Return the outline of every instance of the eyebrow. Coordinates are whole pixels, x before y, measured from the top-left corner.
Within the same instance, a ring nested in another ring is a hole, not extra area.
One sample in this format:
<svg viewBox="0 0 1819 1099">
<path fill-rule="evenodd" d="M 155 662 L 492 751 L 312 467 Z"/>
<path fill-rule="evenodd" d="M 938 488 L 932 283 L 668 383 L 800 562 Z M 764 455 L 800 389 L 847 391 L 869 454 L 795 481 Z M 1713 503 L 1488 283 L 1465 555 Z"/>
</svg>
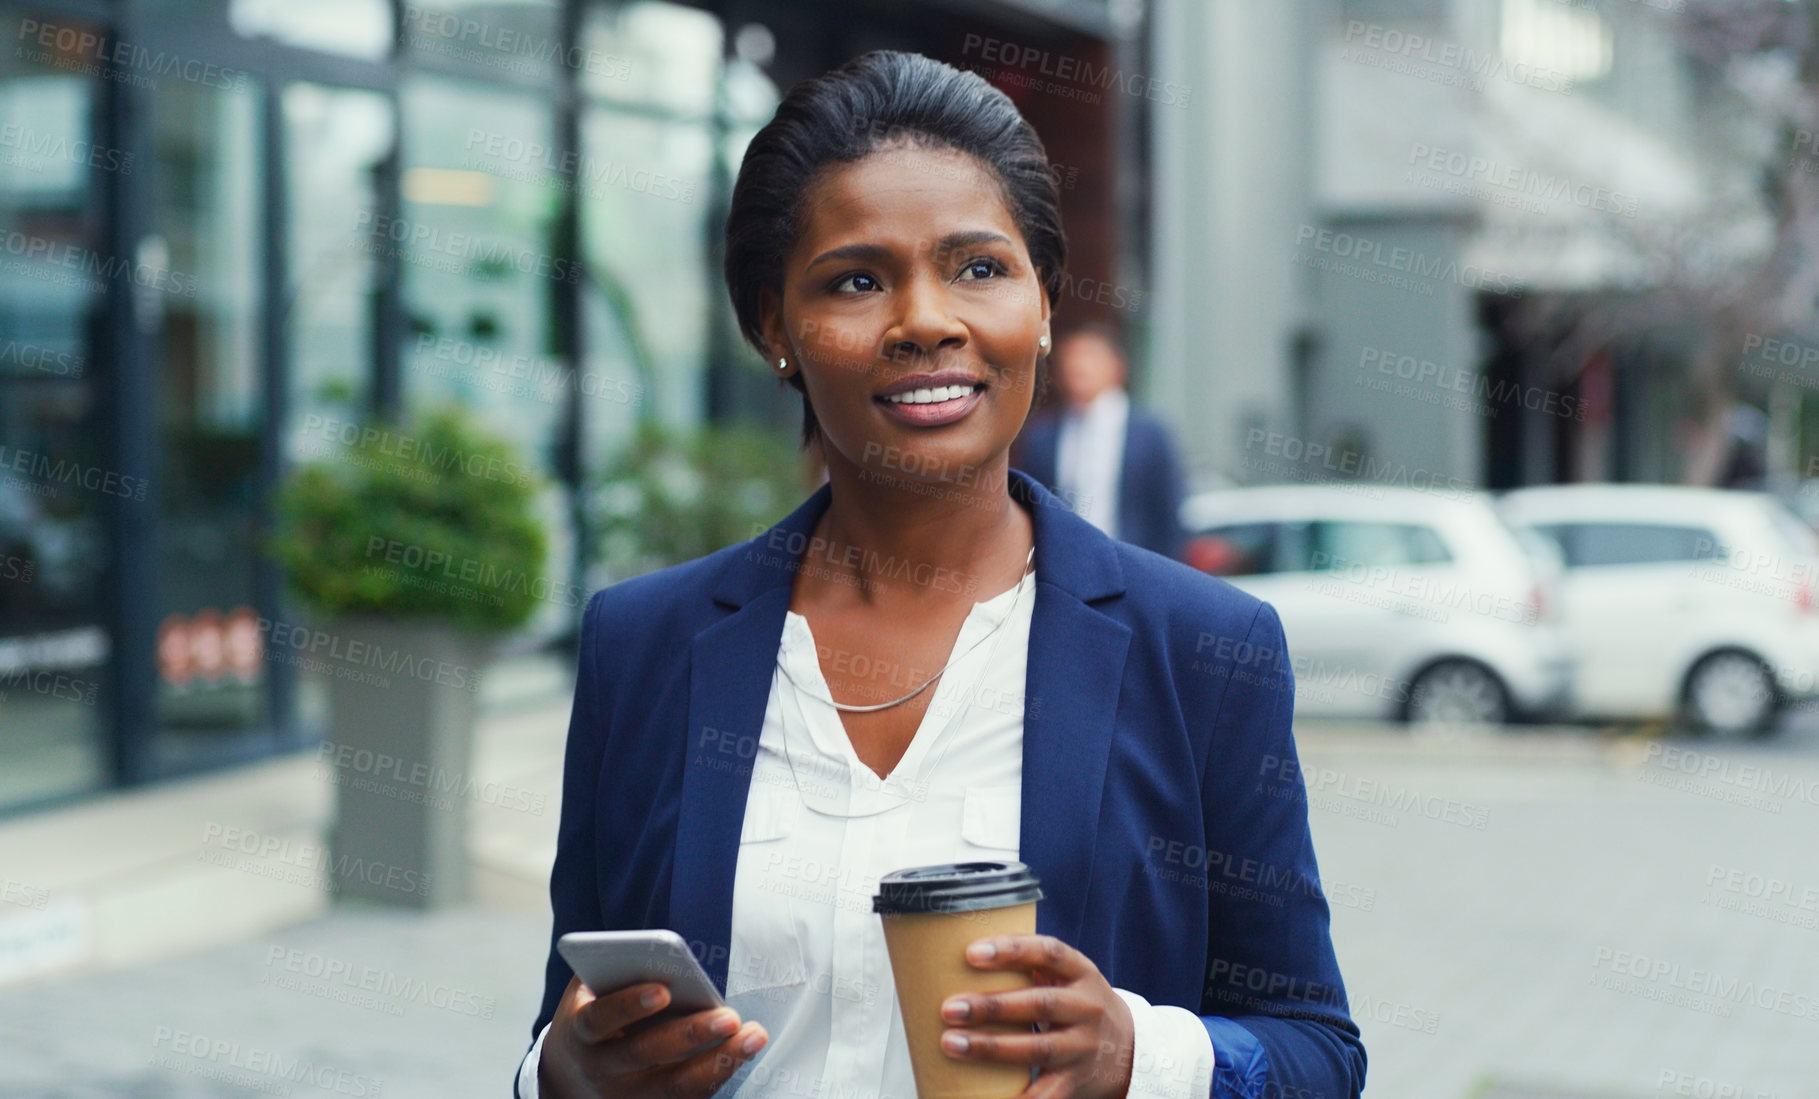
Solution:
<svg viewBox="0 0 1819 1099">
<path fill-rule="evenodd" d="M 881 262 L 889 258 L 890 250 L 879 244 L 856 243 L 830 249 L 814 257 L 806 266 L 811 269 L 822 263 L 835 260 L 854 260 L 864 262 Z M 1001 233 L 990 230 L 968 230 L 951 233 L 941 238 L 936 245 L 937 250 L 945 252 L 985 244 L 1013 244 L 1012 240 Z"/>
</svg>

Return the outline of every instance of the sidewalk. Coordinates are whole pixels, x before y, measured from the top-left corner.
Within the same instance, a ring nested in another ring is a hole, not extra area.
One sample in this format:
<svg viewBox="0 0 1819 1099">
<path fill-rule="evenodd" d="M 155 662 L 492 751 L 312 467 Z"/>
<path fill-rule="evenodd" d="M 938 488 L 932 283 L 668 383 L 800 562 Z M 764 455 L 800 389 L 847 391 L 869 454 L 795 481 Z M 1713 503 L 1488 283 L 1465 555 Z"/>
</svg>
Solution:
<svg viewBox="0 0 1819 1099">
<path fill-rule="evenodd" d="M 1819 933 L 1799 910 L 1751 910 L 1748 880 L 1729 890 L 1731 870 L 1819 887 L 1810 853 L 1819 818 L 1819 766 L 1809 744 L 1720 746 L 1592 737 L 1584 731 L 1525 730 L 1499 736 L 1414 736 L 1397 727 L 1306 725 L 1298 735 L 1337 949 L 1371 1058 L 1369 1094 L 1387 1099 L 1660 1099 L 1681 1094 L 1798 1099 L 1819 1095 L 1810 1073 L 1819 1009 L 1798 1017 L 1789 997 L 1819 995 Z M 548 923 L 544 903 L 568 700 L 559 695 L 490 714 L 483 724 L 477 771 L 549 795 L 543 816 L 475 806 L 473 848 L 480 897 L 467 908 L 428 916 L 324 905 L 311 891 L 228 869 L 220 882 L 170 861 L 105 875 L 162 844 L 195 857 L 206 822 L 227 819 L 320 835 L 328 804 L 309 759 L 281 761 L 230 776 L 72 810 L 0 830 L 0 866 L 26 854 L 42 876 L 79 854 L 92 865 L 54 890 L 97 896 L 96 937 L 112 967 L 0 986 L 0 1099 L 183 1099 L 268 1094 L 440 1099 L 505 1096 L 538 1005 Z M 156 914 L 157 934 L 127 935 L 133 915 Z M 150 902 L 184 895 L 221 897 L 212 907 Z M 18 831 L 62 850 L 28 851 Z M 1769 801 L 1738 805 L 1747 785 Z"/>
<path fill-rule="evenodd" d="M 0 1097 L 138 1099 L 266 1094 L 408 1097 L 506 1095 L 539 1003 L 548 932 L 547 884 L 554 848 L 570 690 L 566 676 L 521 666 L 484 705 L 475 747 L 474 778 L 544 795 L 537 813 L 470 801 L 473 902 L 454 910 L 426 915 L 331 903 L 300 854 L 327 841 L 334 790 L 311 752 L 38 815 L 0 826 L 0 877 L 14 883 L 0 909 Z M 230 828 L 255 839 L 217 860 Z"/>
</svg>

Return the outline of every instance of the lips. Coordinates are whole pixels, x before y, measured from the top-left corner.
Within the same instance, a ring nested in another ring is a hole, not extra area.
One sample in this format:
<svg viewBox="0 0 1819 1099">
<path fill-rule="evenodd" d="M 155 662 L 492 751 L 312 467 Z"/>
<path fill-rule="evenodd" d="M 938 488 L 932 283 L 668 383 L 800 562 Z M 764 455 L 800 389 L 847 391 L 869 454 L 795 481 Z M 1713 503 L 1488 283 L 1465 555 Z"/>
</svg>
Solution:
<svg viewBox="0 0 1819 1099">
<path fill-rule="evenodd" d="M 944 371 L 939 373 L 910 375 L 897 380 L 873 398 L 893 419 L 914 426 L 940 426 L 960 420 L 979 403 L 986 388 L 985 383 L 961 371 Z"/>
<path fill-rule="evenodd" d="M 981 380 L 961 370 L 945 370 L 940 372 L 911 374 L 898 379 L 877 394 L 877 398 L 902 403 L 928 403 L 932 400 L 949 399 L 964 394 L 960 393 L 930 397 L 938 391 L 957 389 L 969 391 L 983 385 Z"/>
<path fill-rule="evenodd" d="M 897 393 L 882 399 L 894 404 L 926 404 L 947 402 L 971 394 L 979 386 L 955 384 L 946 386 L 922 387 Z"/>
</svg>

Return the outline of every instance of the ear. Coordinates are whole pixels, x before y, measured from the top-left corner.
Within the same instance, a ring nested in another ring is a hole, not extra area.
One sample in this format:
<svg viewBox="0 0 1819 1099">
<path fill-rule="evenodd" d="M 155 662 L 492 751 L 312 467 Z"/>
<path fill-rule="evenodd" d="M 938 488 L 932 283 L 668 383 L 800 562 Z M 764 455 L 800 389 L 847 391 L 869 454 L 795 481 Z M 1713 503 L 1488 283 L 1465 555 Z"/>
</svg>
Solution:
<svg viewBox="0 0 1819 1099">
<path fill-rule="evenodd" d="M 772 369 L 773 375 L 780 378 L 788 377 L 799 369 L 784 320 L 781 297 L 775 290 L 769 287 L 760 288 L 758 304 L 760 327 L 766 343 L 768 364 Z M 775 368 L 779 359 L 788 359 L 787 369 L 779 370 Z"/>
<path fill-rule="evenodd" d="M 1037 353 L 1038 369 L 1043 360 L 1052 357 L 1056 349 L 1051 323 L 1051 305 L 1046 286 L 1045 272 L 1037 267 L 1037 298 L 1040 320 L 1040 336 L 1048 338 L 1048 346 L 1045 351 L 1039 343 Z"/>
</svg>

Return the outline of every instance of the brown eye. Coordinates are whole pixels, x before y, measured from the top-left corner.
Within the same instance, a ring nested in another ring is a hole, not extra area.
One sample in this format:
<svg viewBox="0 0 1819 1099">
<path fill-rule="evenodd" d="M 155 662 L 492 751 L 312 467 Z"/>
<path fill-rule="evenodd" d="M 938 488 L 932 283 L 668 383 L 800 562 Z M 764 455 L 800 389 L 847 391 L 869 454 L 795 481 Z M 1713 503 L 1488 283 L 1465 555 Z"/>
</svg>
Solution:
<svg viewBox="0 0 1819 1099">
<path fill-rule="evenodd" d="M 960 276 L 961 280 L 977 280 L 994 278 L 1004 274 L 1004 268 L 998 261 L 988 258 L 979 258 L 968 262 L 962 270 Z"/>
<path fill-rule="evenodd" d="M 878 282 L 870 276 L 862 273 L 854 273 L 842 277 L 834 282 L 830 289 L 837 293 L 869 293 L 880 289 Z"/>
</svg>

